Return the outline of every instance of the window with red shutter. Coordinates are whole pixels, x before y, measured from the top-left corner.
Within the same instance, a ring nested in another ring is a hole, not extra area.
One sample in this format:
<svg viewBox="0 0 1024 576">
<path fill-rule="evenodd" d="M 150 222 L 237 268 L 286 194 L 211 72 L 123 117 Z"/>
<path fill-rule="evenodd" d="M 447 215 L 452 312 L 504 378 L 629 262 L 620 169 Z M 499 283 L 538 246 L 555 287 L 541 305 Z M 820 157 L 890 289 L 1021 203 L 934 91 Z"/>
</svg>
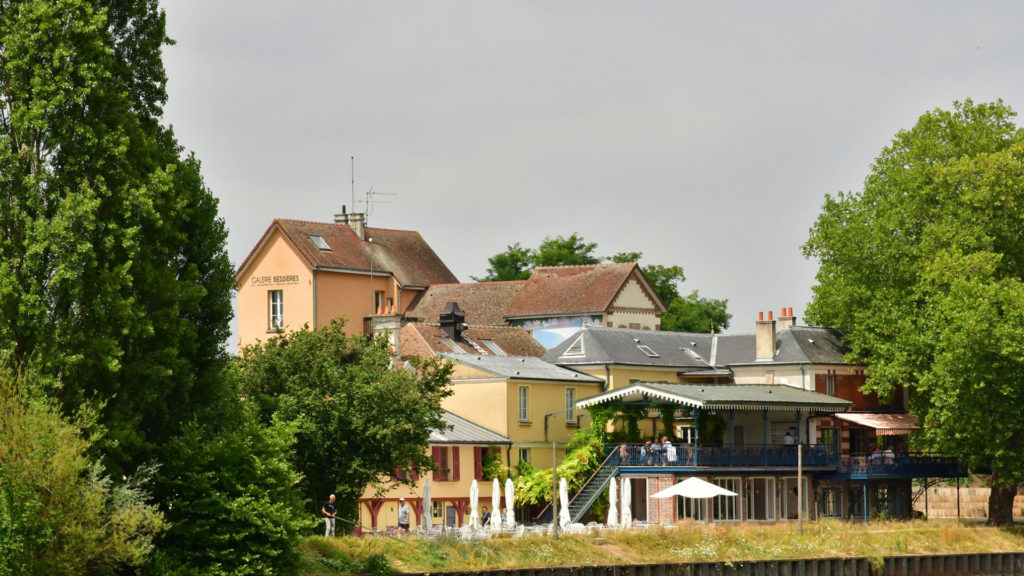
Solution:
<svg viewBox="0 0 1024 576">
<path fill-rule="evenodd" d="M 459 446 L 452 446 L 452 481 L 459 481 L 460 477 L 460 466 L 459 455 L 460 451 Z"/>
<path fill-rule="evenodd" d="M 441 467 L 442 451 L 442 447 L 432 447 L 432 455 L 434 462 L 433 480 L 437 481 L 441 481 L 442 479 Z"/>
<path fill-rule="evenodd" d="M 478 446 L 473 448 L 474 454 L 474 478 L 478 480 L 483 480 L 482 464 L 484 449 Z"/>
</svg>

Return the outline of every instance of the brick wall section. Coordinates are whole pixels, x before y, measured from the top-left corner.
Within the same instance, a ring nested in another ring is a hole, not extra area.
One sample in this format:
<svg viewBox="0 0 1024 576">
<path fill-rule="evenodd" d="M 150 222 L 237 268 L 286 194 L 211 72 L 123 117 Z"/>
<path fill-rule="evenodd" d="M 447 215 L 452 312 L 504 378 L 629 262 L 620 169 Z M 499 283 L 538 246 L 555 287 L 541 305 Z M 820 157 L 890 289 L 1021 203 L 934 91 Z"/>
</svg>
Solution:
<svg viewBox="0 0 1024 576">
<path fill-rule="evenodd" d="M 860 389 L 866 381 L 866 377 L 863 373 L 855 374 L 846 374 L 834 373 L 834 396 L 853 402 L 853 411 L 860 411 L 884 409 L 904 410 L 902 388 L 897 389 L 889 403 L 882 403 L 875 393 L 864 394 Z M 815 391 L 825 395 L 827 388 L 825 374 L 815 374 Z"/>
<path fill-rule="evenodd" d="M 928 489 L 928 518 L 957 518 L 957 487 L 943 486 L 934 486 Z M 961 487 L 960 492 L 960 517 L 967 519 L 984 519 L 988 517 L 988 501 L 990 489 L 986 487 Z M 1018 494 L 1014 500 L 1013 509 L 1013 515 L 1017 518 L 1024 518 L 1024 494 Z M 914 510 L 925 513 L 925 498 L 922 494 L 914 503 Z"/>
<path fill-rule="evenodd" d="M 653 498 L 652 495 L 675 484 L 674 474 L 662 474 L 660 475 L 644 475 L 620 476 L 620 480 L 631 478 L 647 478 L 647 497 L 648 501 L 647 522 L 652 523 L 672 523 L 676 522 L 675 498 Z"/>
</svg>

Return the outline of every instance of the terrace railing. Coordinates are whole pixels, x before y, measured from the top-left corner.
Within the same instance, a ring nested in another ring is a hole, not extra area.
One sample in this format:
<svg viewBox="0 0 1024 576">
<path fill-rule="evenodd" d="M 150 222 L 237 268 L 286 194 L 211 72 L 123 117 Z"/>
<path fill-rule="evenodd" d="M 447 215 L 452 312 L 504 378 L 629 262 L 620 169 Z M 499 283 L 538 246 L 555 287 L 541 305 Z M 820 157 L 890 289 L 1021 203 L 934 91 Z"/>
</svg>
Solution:
<svg viewBox="0 0 1024 576">
<path fill-rule="evenodd" d="M 796 445 L 781 445 L 701 446 L 694 450 L 692 445 L 674 445 L 674 450 L 667 450 L 650 451 L 643 444 L 625 446 L 626 456 L 621 459 L 620 467 L 717 467 L 722 468 L 741 467 L 745 468 L 758 467 L 797 467 L 798 458 Z M 833 447 L 822 445 L 804 445 L 803 450 L 803 465 L 807 467 L 834 467 L 839 463 Z"/>
</svg>

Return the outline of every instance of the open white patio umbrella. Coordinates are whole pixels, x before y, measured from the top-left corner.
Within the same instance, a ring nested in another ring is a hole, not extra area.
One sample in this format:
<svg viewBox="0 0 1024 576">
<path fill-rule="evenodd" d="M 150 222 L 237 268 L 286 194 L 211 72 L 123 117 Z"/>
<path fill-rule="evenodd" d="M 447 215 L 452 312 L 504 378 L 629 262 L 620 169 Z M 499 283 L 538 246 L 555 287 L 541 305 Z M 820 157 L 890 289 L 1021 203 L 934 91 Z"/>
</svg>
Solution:
<svg viewBox="0 0 1024 576">
<path fill-rule="evenodd" d="M 423 497 L 421 517 L 421 524 L 424 531 L 430 530 L 432 523 L 432 511 L 431 488 L 430 480 L 429 478 L 425 480 L 423 488 Z"/>
<path fill-rule="evenodd" d="M 609 491 L 609 507 L 607 521 L 606 525 L 609 527 L 613 527 L 618 525 L 617 503 L 618 495 L 616 482 L 614 477 L 610 478 Z"/>
<path fill-rule="evenodd" d="M 566 478 L 560 478 L 559 491 L 559 526 L 562 528 L 566 528 L 571 522 L 571 516 L 569 510 L 569 503 L 567 483 Z"/>
<path fill-rule="evenodd" d="M 737 496 L 736 493 L 719 486 L 696 477 L 690 477 L 683 481 L 670 487 L 653 494 L 652 497 L 657 498 L 666 498 L 676 496 L 680 496 L 695 499 L 701 499 L 710 498 L 718 496 Z"/>
<path fill-rule="evenodd" d="M 690 477 L 683 481 L 670 487 L 653 494 L 652 497 L 659 498 L 666 498 L 678 496 L 694 499 L 701 499 L 705 500 L 705 507 L 709 509 L 709 504 L 710 498 L 721 496 L 730 496 L 735 497 L 737 494 L 718 485 L 708 482 L 696 477 Z M 706 517 L 709 522 L 711 518 L 711 511 L 706 509 L 707 516 Z"/>
<path fill-rule="evenodd" d="M 621 526 L 624 528 L 628 528 L 632 526 L 631 507 L 631 483 L 628 478 L 622 478 L 621 495 Z"/>
<path fill-rule="evenodd" d="M 477 480 L 473 478 L 470 488 L 470 509 L 469 526 L 471 530 L 475 530 L 479 528 L 479 517 L 480 517 L 478 509 L 479 491 L 479 486 Z"/>
<path fill-rule="evenodd" d="M 491 502 L 492 506 L 491 513 L 491 518 L 489 526 L 493 533 L 499 533 L 502 527 L 500 506 L 501 490 L 499 480 L 495 477 L 492 483 L 492 491 Z"/>
<path fill-rule="evenodd" d="M 507 513 L 506 523 L 509 529 L 513 529 L 516 525 L 514 513 L 514 491 L 512 479 L 507 477 L 505 485 L 505 494 Z"/>
</svg>

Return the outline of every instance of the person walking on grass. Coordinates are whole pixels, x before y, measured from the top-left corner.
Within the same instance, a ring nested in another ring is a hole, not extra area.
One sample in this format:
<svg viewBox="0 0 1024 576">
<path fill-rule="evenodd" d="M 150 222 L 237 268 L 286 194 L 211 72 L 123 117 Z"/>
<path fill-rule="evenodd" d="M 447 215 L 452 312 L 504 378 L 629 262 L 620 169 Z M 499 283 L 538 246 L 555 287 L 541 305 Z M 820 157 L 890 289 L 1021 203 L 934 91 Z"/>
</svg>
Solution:
<svg viewBox="0 0 1024 576">
<path fill-rule="evenodd" d="M 337 507 L 335 494 L 330 494 L 328 502 L 321 508 L 325 518 L 325 537 L 335 537 L 335 523 Z"/>
<path fill-rule="evenodd" d="M 409 520 L 411 511 L 408 505 L 407 505 L 404 497 L 399 499 L 398 517 L 399 535 L 410 533 L 410 527 Z"/>
</svg>

